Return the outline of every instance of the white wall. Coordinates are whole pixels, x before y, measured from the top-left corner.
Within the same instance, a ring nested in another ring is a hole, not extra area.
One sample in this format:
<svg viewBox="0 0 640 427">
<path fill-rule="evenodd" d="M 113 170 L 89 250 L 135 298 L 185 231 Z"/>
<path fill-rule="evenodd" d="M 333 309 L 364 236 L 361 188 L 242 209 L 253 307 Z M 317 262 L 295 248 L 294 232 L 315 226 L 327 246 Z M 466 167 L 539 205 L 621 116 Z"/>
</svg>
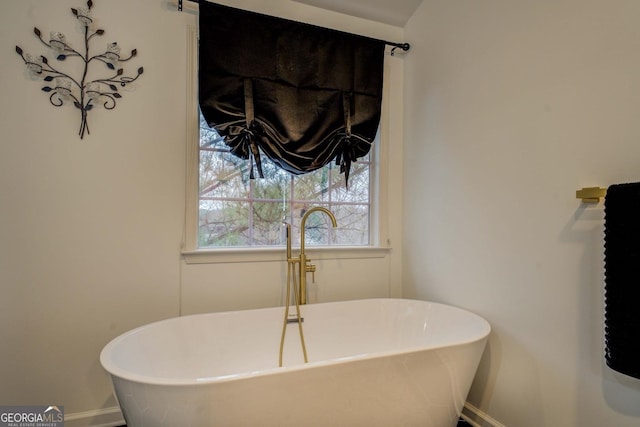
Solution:
<svg viewBox="0 0 640 427">
<path fill-rule="evenodd" d="M 142 65 L 146 71 L 131 91 L 126 91 L 113 112 L 97 109 L 89 113 L 90 134 L 81 141 L 77 135 L 79 116 L 73 107 L 53 108 L 39 82 L 30 80 L 14 45 L 36 55 L 47 52 L 32 32 L 37 25 L 46 37 L 52 30 L 65 32 L 72 45 L 80 42 L 74 18 L 69 9 L 86 5 L 84 0 L 61 0 L 54 2 L 26 0 L 3 2 L 0 36 L 5 58 L 0 63 L 1 122 L 0 168 L 0 403 L 22 405 L 50 403 L 65 406 L 65 412 L 77 418 L 74 425 L 93 425 L 106 420 L 99 411 L 115 407 L 110 384 L 98 361 L 99 350 L 112 338 L 133 327 L 186 312 L 256 307 L 279 304 L 283 269 L 278 262 L 185 265 L 180 258 L 184 227 L 186 104 L 186 49 L 187 25 L 195 25 L 196 15 L 176 12 L 165 0 L 95 0 L 94 19 L 106 32 L 99 43 L 117 41 L 125 53 L 136 47 L 139 56 L 124 66 L 128 72 Z M 318 264 L 319 300 L 400 295 L 399 281 L 389 279 L 400 275 L 399 247 L 376 260 L 327 260 Z M 329 12 L 285 0 L 259 1 L 226 1 L 226 3 L 381 38 L 399 39 L 403 30 Z M 400 217 L 400 151 L 389 159 L 395 174 L 386 180 L 392 205 L 388 216 Z M 395 118 L 390 126 L 395 141 L 401 141 L 402 90 L 392 94 Z M 389 234 L 399 246 L 400 227 L 397 221 L 390 221 Z M 402 88 L 402 59 L 389 66 L 397 70 L 395 87 Z"/>
<path fill-rule="evenodd" d="M 404 295 L 445 302 L 473 310 L 491 321 L 493 333 L 468 401 L 507 426 L 637 426 L 640 422 L 640 381 L 613 373 L 603 364 L 603 206 L 585 206 L 574 198 L 577 188 L 640 180 L 640 3 L 634 0 L 549 0 L 527 1 L 481 0 L 425 0 L 404 30 L 412 48 L 405 61 L 405 182 Z"/>
<path fill-rule="evenodd" d="M 5 404 L 64 404 L 67 414 L 114 406 L 108 381 L 98 361 L 99 350 L 112 337 L 138 325 L 178 314 L 179 253 L 182 236 L 184 179 L 184 128 L 181 123 L 185 110 L 183 73 L 172 72 L 182 69 L 185 17 L 167 12 L 156 0 L 95 2 L 94 17 L 106 35 L 94 39 L 93 47 L 117 41 L 125 53 L 136 47 L 140 55 L 125 66 L 128 75 L 143 65 L 146 71 L 132 90 L 125 91 L 115 110 L 96 109 L 88 114 L 90 134 L 81 141 L 77 135 L 81 119 L 73 106 L 54 108 L 41 88 L 44 83 L 30 80 L 15 49 L 15 44 L 34 55 L 49 54 L 32 32 L 36 25 L 48 40 L 50 31 L 63 31 L 72 45 L 81 49 L 82 39 L 70 8 L 84 6 L 87 2 L 67 0 L 53 2 L 23 1 L 3 3 L 0 33 L 4 55 L 0 64 L 2 100 L 0 158 L 0 285 L 3 293 L 0 302 L 0 403 Z M 77 59 L 68 58 L 69 69 L 77 76 L 82 69 Z M 144 23 L 154 21 L 156 26 L 146 27 Z M 145 13 L 148 21 L 139 18 Z"/>
</svg>

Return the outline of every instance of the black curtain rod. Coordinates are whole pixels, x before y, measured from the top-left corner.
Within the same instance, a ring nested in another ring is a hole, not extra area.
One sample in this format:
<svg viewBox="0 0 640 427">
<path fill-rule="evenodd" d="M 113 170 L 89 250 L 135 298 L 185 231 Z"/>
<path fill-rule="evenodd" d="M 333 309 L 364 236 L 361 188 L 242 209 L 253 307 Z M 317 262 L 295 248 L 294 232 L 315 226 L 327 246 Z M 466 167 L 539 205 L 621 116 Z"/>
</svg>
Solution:
<svg viewBox="0 0 640 427">
<path fill-rule="evenodd" d="M 383 41 L 386 45 L 393 46 L 393 47 L 391 51 L 392 56 L 396 48 L 400 48 L 404 51 L 408 51 L 410 48 L 410 44 L 408 43 L 400 43 L 387 41 Z M 178 11 L 182 11 L 183 10 L 183 0 L 179 0 L 177 1 L 178 5 Z M 199 4 L 201 0 L 184 0 L 184 1 L 188 1 L 190 2 Z"/>
</svg>

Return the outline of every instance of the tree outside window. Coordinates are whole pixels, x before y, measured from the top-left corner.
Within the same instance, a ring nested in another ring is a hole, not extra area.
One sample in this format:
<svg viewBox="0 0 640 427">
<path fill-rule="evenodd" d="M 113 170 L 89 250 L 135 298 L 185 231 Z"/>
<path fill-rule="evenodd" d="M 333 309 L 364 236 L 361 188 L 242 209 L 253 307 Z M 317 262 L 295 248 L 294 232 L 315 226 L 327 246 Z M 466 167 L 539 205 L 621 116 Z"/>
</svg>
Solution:
<svg viewBox="0 0 640 427">
<path fill-rule="evenodd" d="M 339 173 L 339 167 L 332 163 L 319 170 L 303 175 L 294 175 L 277 167 L 262 155 L 264 178 L 249 179 L 249 163 L 232 155 L 217 132 L 209 127 L 200 114 L 199 175 L 199 218 L 198 247 L 203 248 L 228 247 L 259 247 L 284 245 L 283 220 L 293 225 L 293 241 L 298 240 L 300 220 L 305 211 L 315 206 L 323 206 L 333 211 L 338 221 L 338 228 L 334 231 L 325 215 L 312 215 L 306 222 L 306 245 L 330 245 L 365 246 L 370 244 L 371 200 L 371 154 L 352 164 L 348 190 L 343 175 Z"/>
</svg>

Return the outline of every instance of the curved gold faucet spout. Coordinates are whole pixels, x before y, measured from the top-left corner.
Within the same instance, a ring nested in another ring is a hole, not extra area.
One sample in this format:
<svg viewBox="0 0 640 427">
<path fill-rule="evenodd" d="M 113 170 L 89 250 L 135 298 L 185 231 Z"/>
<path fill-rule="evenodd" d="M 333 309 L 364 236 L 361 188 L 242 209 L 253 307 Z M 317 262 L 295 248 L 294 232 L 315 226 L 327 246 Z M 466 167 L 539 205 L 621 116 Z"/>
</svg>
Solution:
<svg viewBox="0 0 640 427">
<path fill-rule="evenodd" d="M 307 218 L 314 212 L 323 212 L 331 218 L 332 225 L 335 229 L 337 226 L 337 221 L 334 214 L 328 209 L 323 207 L 314 207 L 305 212 L 302 218 L 300 226 L 301 237 L 300 240 L 300 249 L 301 253 L 305 253 L 305 226 Z"/>
<path fill-rule="evenodd" d="M 319 212 L 325 213 L 331 220 L 333 227 L 337 227 L 337 221 L 334 214 L 329 209 L 322 207 L 314 207 L 306 211 L 301 220 L 300 229 L 301 236 L 300 239 L 300 253 L 298 259 L 291 259 L 289 255 L 287 257 L 289 262 L 298 263 L 298 270 L 300 281 L 300 286 L 297 301 L 301 304 L 307 304 L 307 296 L 306 275 L 310 271 L 315 279 L 315 274 L 316 266 L 307 259 L 305 251 L 305 232 L 306 220 L 312 213 Z"/>
</svg>

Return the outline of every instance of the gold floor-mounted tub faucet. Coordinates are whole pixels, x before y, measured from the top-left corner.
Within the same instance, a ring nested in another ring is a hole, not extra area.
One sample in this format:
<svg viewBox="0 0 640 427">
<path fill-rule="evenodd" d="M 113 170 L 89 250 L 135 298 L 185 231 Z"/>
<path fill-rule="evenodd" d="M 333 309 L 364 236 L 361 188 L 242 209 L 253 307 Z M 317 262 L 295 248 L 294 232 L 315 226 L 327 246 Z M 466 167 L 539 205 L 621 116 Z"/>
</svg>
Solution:
<svg viewBox="0 0 640 427">
<path fill-rule="evenodd" d="M 306 275 L 310 271 L 315 279 L 314 273 L 316 269 L 315 265 L 310 263 L 311 260 L 307 258 L 305 251 L 305 226 L 307 218 L 314 212 L 324 212 L 330 219 L 334 228 L 337 227 L 337 222 L 335 216 L 329 209 L 322 207 L 314 207 L 305 212 L 302 218 L 300 226 L 300 253 L 298 257 L 293 258 L 291 252 L 291 229 L 289 224 L 287 224 L 287 262 L 290 264 L 297 264 L 299 281 L 298 298 L 299 304 L 307 304 L 307 296 Z"/>
<path fill-rule="evenodd" d="M 304 362 L 307 363 L 308 359 L 302 324 L 304 320 L 301 315 L 300 305 L 307 303 L 306 275 L 310 271 L 313 275 L 317 266 L 310 263 L 311 260 L 306 257 L 305 248 L 305 226 L 307 218 L 314 212 L 323 212 L 328 215 L 331 220 L 333 227 L 337 227 L 337 222 L 333 213 L 325 207 L 314 207 L 305 212 L 302 218 L 300 228 L 301 237 L 300 240 L 300 253 L 298 257 L 292 257 L 291 242 L 291 225 L 285 222 L 286 230 L 287 285 L 283 325 L 280 343 L 279 358 L 279 366 L 283 367 L 283 359 L 284 343 L 288 324 L 293 323 L 297 323 L 299 331 Z M 295 317 L 289 318 L 290 297 L 292 292 L 293 287 L 294 300 L 296 312 Z M 299 279 L 299 288 L 297 284 L 296 275 Z"/>
</svg>

